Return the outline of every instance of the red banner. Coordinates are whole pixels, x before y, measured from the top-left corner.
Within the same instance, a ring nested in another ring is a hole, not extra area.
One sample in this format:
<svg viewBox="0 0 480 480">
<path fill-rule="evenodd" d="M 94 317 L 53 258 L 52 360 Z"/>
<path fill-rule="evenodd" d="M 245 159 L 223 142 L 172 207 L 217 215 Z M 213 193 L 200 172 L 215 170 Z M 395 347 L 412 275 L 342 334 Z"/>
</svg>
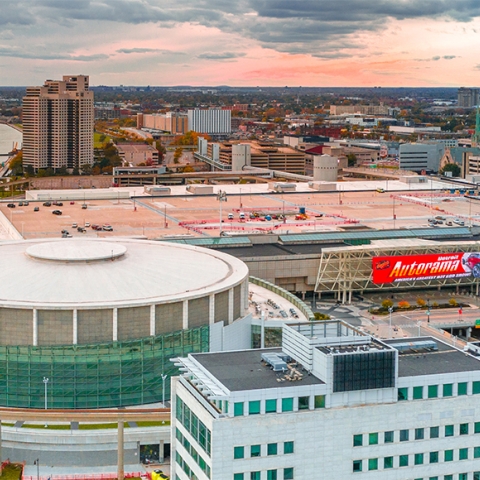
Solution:
<svg viewBox="0 0 480 480">
<path fill-rule="evenodd" d="M 428 280 L 454 278 L 469 276 L 480 277 L 480 253 L 476 252 L 472 253 L 447 253 L 419 255 L 372 257 L 373 283 L 379 284 L 405 281 L 420 280 Z"/>
</svg>

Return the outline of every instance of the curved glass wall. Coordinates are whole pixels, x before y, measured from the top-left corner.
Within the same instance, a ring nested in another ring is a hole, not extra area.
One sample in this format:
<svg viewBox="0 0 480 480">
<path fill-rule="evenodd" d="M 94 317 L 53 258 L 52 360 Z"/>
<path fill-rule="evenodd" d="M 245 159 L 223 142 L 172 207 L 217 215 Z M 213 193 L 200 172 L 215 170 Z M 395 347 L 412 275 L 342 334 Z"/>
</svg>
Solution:
<svg viewBox="0 0 480 480">
<path fill-rule="evenodd" d="M 44 379 L 48 378 L 46 403 L 48 408 L 66 408 L 71 409 L 116 407 L 161 402 L 163 397 L 163 382 L 165 386 L 165 399 L 170 399 L 170 376 L 179 375 L 178 369 L 169 359 L 177 357 L 185 357 L 190 353 L 207 352 L 209 348 L 209 326 L 202 327 L 131 341 L 84 345 L 56 346 L 0 346 L 0 406 L 11 407 L 45 408 L 45 386 Z M 164 383 L 162 380 L 162 373 L 168 375 Z"/>
</svg>

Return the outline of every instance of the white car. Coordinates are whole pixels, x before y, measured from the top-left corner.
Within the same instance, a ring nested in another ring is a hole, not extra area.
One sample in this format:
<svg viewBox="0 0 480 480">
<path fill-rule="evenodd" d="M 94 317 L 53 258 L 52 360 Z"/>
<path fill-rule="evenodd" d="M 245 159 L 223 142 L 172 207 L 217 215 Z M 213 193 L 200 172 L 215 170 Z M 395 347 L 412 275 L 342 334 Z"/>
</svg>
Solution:
<svg viewBox="0 0 480 480">
<path fill-rule="evenodd" d="M 90 223 L 89 222 L 85 222 L 85 226 L 84 224 L 85 227 L 90 227 Z"/>
<path fill-rule="evenodd" d="M 72 228 L 77 228 L 78 226 L 78 224 L 77 223 L 73 223 L 72 226 Z"/>
</svg>

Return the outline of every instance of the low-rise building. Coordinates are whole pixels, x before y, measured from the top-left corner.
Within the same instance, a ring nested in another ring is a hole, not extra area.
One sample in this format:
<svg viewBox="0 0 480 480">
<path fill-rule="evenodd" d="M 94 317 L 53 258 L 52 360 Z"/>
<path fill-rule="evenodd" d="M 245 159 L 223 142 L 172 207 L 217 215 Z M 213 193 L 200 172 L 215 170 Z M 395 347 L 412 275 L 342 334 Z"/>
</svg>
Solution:
<svg viewBox="0 0 480 480">
<path fill-rule="evenodd" d="M 405 338 L 382 341 L 365 334 L 343 322 L 326 321 L 284 325 L 282 348 L 196 354 L 176 360 L 184 375 L 172 380 L 172 477 L 182 480 L 193 478 L 201 480 L 280 480 L 378 478 L 385 480 L 404 479 L 480 480 L 480 422 L 478 402 L 480 391 L 480 362 L 476 356 L 429 337 Z"/>
<path fill-rule="evenodd" d="M 147 165 L 157 165 L 159 161 L 159 154 L 157 149 L 150 145 L 137 143 L 135 144 L 121 144 L 117 145 L 118 153 L 122 160 L 129 165 L 135 166 L 143 163 Z"/>
</svg>

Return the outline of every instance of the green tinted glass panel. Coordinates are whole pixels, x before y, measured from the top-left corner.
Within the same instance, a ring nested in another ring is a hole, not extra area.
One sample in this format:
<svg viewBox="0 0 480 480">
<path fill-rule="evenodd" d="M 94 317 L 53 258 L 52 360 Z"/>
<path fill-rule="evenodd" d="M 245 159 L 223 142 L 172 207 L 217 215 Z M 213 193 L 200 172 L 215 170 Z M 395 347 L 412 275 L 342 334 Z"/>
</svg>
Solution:
<svg viewBox="0 0 480 480">
<path fill-rule="evenodd" d="M 474 381 L 472 384 L 472 393 L 475 394 L 480 394 L 480 382 L 478 381 Z"/>
<path fill-rule="evenodd" d="M 443 387 L 443 397 L 451 397 L 453 394 L 453 384 L 444 384 Z"/>
<path fill-rule="evenodd" d="M 468 458 L 468 448 L 463 448 L 459 449 L 459 460 L 467 460 Z"/>
<path fill-rule="evenodd" d="M 430 428 L 430 437 L 431 439 L 435 438 L 439 438 L 439 427 L 437 426 Z"/>
<path fill-rule="evenodd" d="M 259 457 L 261 454 L 261 446 L 259 445 L 252 445 L 251 448 L 251 457 Z"/>
<path fill-rule="evenodd" d="M 391 456 L 389 457 L 385 457 L 384 460 L 384 469 L 388 469 L 393 468 L 393 457 Z"/>
<path fill-rule="evenodd" d="M 446 425 L 445 428 L 445 437 L 449 437 L 454 435 L 454 425 Z"/>
<path fill-rule="evenodd" d="M 353 463 L 353 471 L 354 473 L 363 471 L 362 470 L 362 460 L 354 460 Z"/>
<path fill-rule="evenodd" d="M 444 455 L 444 460 L 445 462 L 449 462 L 453 461 L 453 457 L 454 451 L 452 450 L 445 450 Z"/>
<path fill-rule="evenodd" d="M 399 466 L 402 467 L 408 466 L 409 462 L 408 455 L 400 455 L 399 458 Z"/>
<path fill-rule="evenodd" d="M 377 458 L 373 458 L 368 460 L 368 469 L 371 470 L 377 470 L 378 468 L 378 460 Z"/>
<path fill-rule="evenodd" d="M 266 413 L 275 413 L 277 408 L 277 400 L 275 399 L 267 399 L 265 405 Z"/>
<path fill-rule="evenodd" d="M 399 388 L 397 394 L 398 392 L 398 401 L 403 401 L 408 400 L 408 388 L 404 387 L 405 388 Z"/>
<path fill-rule="evenodd" d="M 416 386 L 418 387 L 413 387 L 413 399 L 422 399 L 423 397 L 423 386 Z"/>
<path fill-rule="evenodd" d="M 314 397 L 314 405 L 315 409 L 321 408 L 325 408 L 325 395 L 318 395 Z"/>
<path fill-rule="evenodd" d="M 234 416 L 243 416 L 244 414 L 244 402 L 235 402 L 234 405 Z"/>
<path fill-rule="evenodd" d="M 354 447 L 358 446 L 362 446 L 363 444 L 363 435 L 361 434 L 356 434 L 358 435 L 354 435 L 353 440 L 353 445 Z"/>
<path fill-rule="evenodd" d="M 293 454 L 294 452 L 294 442 L 292 441 L 287 441 L 289 442 L 284 442 L 284 454 Z"/>
<path fill-rule="evenodd" d="M 278 446 L 277 443 L 272 443 L 267 445 L 267 455 L 277 455 L 278 450 Z"/>
<path fill-rule="evenodd" d="M 249 415 L 261 414 L 260 413 L 260 401 L 250 401 L 248 405 L 249 405 Z"/>
<path fill-rule="evenodd" d="M 432 385 L 428 386 L 428 398 L 437 398 L 438 396 L 438 385 Z"/>
<path fill-rule="evenodd" d="M 460 382 L 462 383 L 458 383 L 458 394 L 459 396 L 463 395 L 467 395 L 468 383 L 466 382 Z"/>
<path fill-rule="evenodd" d="M 283 398 L 282 401 L 282 412 L 286 412 L 293 411 L 293 398 Z"/>
<path fill-rule="evenodd" d="M 393 443 L 394 441 L 394 432 L 392 431 L 386 431 L 388 432 L 384 432 L 384 443 Z"/>
<path fill-rule="evenodd" d="M 370 433 L 369 436 L 369 445 L 374 445 L 378 444 L 378 433 Z"/>
<path fill-rule="evenodd" d="M 237 446 L 235 447 L 234 448 L 234 459 L 243 459 L 244 457 L 244 447 L 242 446 Z"/>
</svg>

